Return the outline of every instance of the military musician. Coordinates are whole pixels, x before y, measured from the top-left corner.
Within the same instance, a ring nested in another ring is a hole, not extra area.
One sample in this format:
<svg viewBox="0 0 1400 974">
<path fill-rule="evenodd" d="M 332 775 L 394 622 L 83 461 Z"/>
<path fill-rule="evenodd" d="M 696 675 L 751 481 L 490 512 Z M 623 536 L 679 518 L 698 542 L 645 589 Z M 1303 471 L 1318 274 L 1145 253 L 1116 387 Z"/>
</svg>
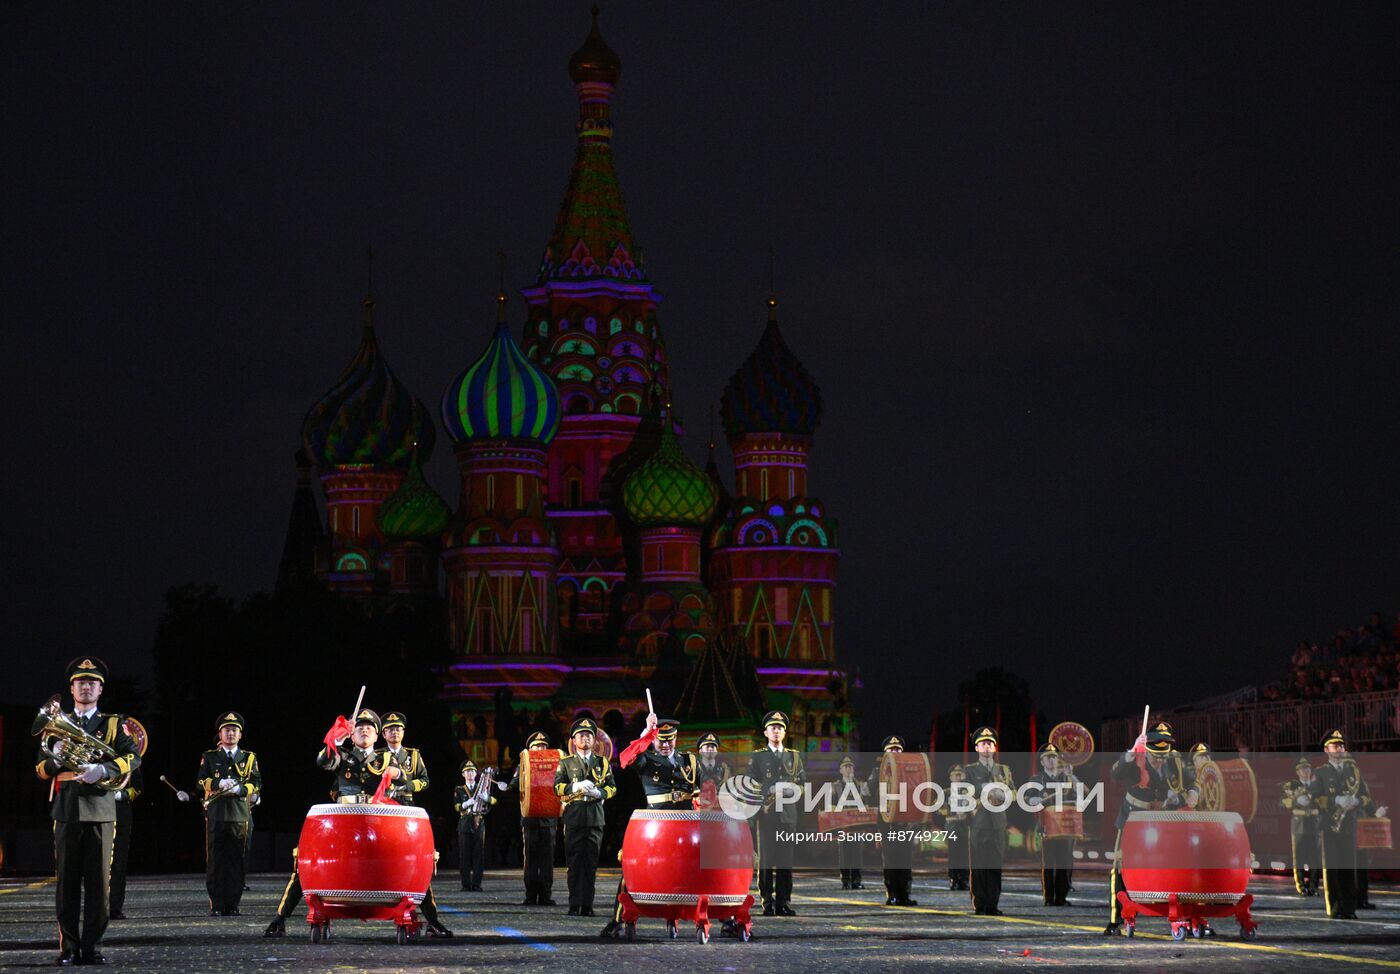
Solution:
<svg viewBox="0 0 1400 974">
<path fill-rule="evenodd" d="M 1067 899 L 1076 841 L 1075 837 L 1052 837 L 1042 833 L 1041 851 L 1042 865 L 1041 877 L 1044 904 L 1048 906 L 1071 906 Z M 1039 748 L 1040 769 L 1029 779 L 1042 787 L 1042 805 L 1059 794 L 1067 798 L 1078 781 L 1070 768 L 1061 758 L 1059 750 L 1054 744 L 1046 743 Z"/>
<path fill-rule="evenodd" d="M 256 753 L 240 748 L 245 721 L 237 711 L 224 711 L 217 722 L 218 747 L 203 753 L 195 782 L 202 789 L 206 819 L 206 887 L 209 899 L 209 915 L 237 916 L 247 870 L 247 833 L 250 817 L 248 799 L 260 793 L 262 781 Z"/>
<path fill-rule="evenodd" d="M 843 890 L 861 890 L 865 888 L 862 879 L 863 856 L 861 843 L 854 841 L 842 841 L 837 844 L 837 858 Z M 870 785 L 856 778 L 854 761 L 849 754 L 843 757 L 839 765 L 840 778 L 834 783 L 838 801 L 842 800 L 848 789 L 854 788 L 863 799 L 868 799 L 871 795 Z"/>
<path fill-rule="evenodd" d="M 524 906 L 556 906 L 552 896 L 555 841 L 559 819 L 552 817 L 521 816 L 523 871 L 525 893 Z M 528 737 L 526 743 L 527 751 L 549 750 L 550 742 L 543 732 L 535 732 Z M 519 791 L 521 769 L 527 763 L 523 757 L 509 782 L 497 782 L 498 788 L 503 791 Z"/>
<path fill-rule="evenodd" d="M 382 753 L 393 770 L 397 770 L 400 774 L 390 776 L 396 781 L 387 794 L 400 804 L 415 805 L 418 797 L 429 787 L 428 769 L 418 749 L 405 747 L 403 743 L 406 720 L 402 712 L 390 711 L 383 716 L 381 727 L 385 745 Z M 430 884 L 420 905 L 430 937 L 451 938 L 453 933 L 441 923 L 433 890 Z"/>
<path fill-rule="evenodd" d="M 970 827 L 971 843 L 970 893 L 975 914 L 1000 917 L 999 902 L 1002 884 L 1002 865 L 1006 852 L 1008 832 L 1006 807 L 1012 797 L 1001 789 L 1014 793 L 1014 784 L 1011 768 L 997 762 L 998 736 L 993 728 L 984 725 L 973 733 L 973 743 L 979 759 L 964 768 L 966 779 L 973 787 L 976 804 Z"/>
<path fill-rule="evenodd" d="M 906 826 L 894 823 L 880 835 L 880 848 L 883 871 L 883 879 L 887 894 L 886 905 L 916 906 L 918 901 L 911 899 L 913 853 L 916 843 L 912 841 L 901 841 L 896 834 L 901 830 L 908 831 Z M 883 754 L 899 754 L 904 752 L 904 743 L 901 737 L 892 735 L 885 738 L 881 743 L 882 761 L 871 770 L 866 788 L 867 793 L 878 797 L 883 759 Z"/>
<path fill-rule="evenodd" d="M 1290 833 L 1293 879 L 1297 893 L 1302 896 L 1315 896 L 1318 889 L 1320 870 L 1319 863 L 1318 804 L 1310 794 L 1313 775 L 1312 763 L 1305 757 L 1300 757 L 1295 765 L 1296 780 L 1283 782 L 1280 805 L 1290 813 Z"/>
<path fill-rule="evenodd" d="M 779 806 L 776 788 L 782 784 L 801 786 L 806 783 L 806 772 L 800 753 L 784 746 L 788 722 L 787 715 L 775 709 L 763 717 L 763 729 L 766 745 L 752 753 L 746 774 L 758 782 L 764 801 L 757 816 L 759 847 L 760 890 L 764 916 L 796 916 L 791 906 L 793 845 L 776 840 L 779 828 L 795 828 L 798 823 L 798 803 L 789 801 Z"/>
<path fill-rule="evenodd" d="M 462 891 L 481 891 L 485 857 L 485 816 L 498 799 L 488 789 L 478 796 L 478 768 L 474 761 L 466 758 L 461 764 L 462 783 L 454 789 L 454 807 L 459 814 L 458 830 L 459 868 Z"/>
<path fill-rule="evenodd" d="M 1366 881 L 1364 874 L 1365 864 L 1356 848 L 1356 822 L 1362 812 L 1384 818 L 1387 810 L 1384 806 L 1376 808 L 1361 772 L 1348 752 L 1342 730 L 1332 730 L 1325 736 L 1323 746 L 1328 761 L 1315 770 L 1308 794 L 1317 803 L 1322 849 L 1323 891 L 1327 917 L 1335 919 L 1356 919 L 1356 908 L 1363 903 L 1362 894 Z"/>
<path fill-rule="evenodd" d="M 945 826 L 949 833 L 948 842 L 948 874 L 950 891 L 969 891 L 970 833 L 967 829 L 973 816 L 971 811 L 954 810 L 950 801 L 945 814 Z M 948 770 L 950 790 L 966 781 L 966 775 L 962 765 L 954 764 Z"/>
<path fill-rule="evenodd" d="M 568 873 L 569 902 L 568 915 L 592 917 L 596 874 L 605 819 L 603 803 L 614 795 L 617 789 L 610 763 L 606 757 L 593 751 L 597 726 L 592 718 L 582 716 L 573 723 L 570 732 L 574 753 L 564 757 L 557 768 L 554 781 L 555 792 L 565 804 L 562 816 L 565 836 L 565 849 Z"/>
</svg>

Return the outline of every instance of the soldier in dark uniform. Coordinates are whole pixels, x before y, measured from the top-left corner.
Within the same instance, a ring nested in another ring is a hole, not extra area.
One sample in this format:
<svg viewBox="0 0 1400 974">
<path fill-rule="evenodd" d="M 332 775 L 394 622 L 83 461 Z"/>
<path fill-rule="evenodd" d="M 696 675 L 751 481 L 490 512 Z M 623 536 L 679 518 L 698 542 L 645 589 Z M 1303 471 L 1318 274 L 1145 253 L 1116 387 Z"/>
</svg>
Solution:
<svg viewBox="0 0 1400 974">
<path fill-rule="evenodd" d="M 1290 812 L 1290 834 L 1293 877 L 1296 891 L 1302 896 L 1313 896 L 1317 893 L 1320 871 L 1320 852 L 1318 830 L 1318 806 L 1310 794 L 1313 767 L 1307 757 L 1300 757 L 1295 765 L 1296 781 L 1283 782 L 1280 805 Z"/>
<path fill-rule="evenodd" d="M 1204 742 L 1197 742 L 1192 748 L 1190 753 L 1194 773 L 1199 777 L 1202 769 L 1205 765 L 1212 762 L 1213 758 L 1209 746 Z"/>
<path fill-rule="evenodd" d="M 973 813 L 970 829 L 970 891 L 975 913 L 979 915 L 996 916 L 1004 915 L 998 908 L 1002 882 L 1002 864 L 1005 854 L 1008 830 L 1005 807 L 1011 799 L 998 786 L 1002 786 L 1014 795 L 1014 782 L 1010 767 L 995 762 L 999 742 L 994 728 L 983 726 L 973 733 L 973 742 L 978 755 L 978 761 L 964 768 L 966 779 L 973 787 L 977 806 Z M 991 806 L 1003 809 L 996 812 Z"/>
<path fill-rule="evenodd" d="M 1124 799 L 1115 822 L 1117 832 L 1110 886 L 1110 919 L 1104 930 L 1104 935 L 1116 935 L 1121 932 L 1122 914 L 1117 892 L 1124 889 L 1121 872 L 1121 850 L 1122 830 L 1131 812 L 1139 810 L 1194 808 L 1199 798 L 1193 769 L 1174 748 L 1175 741 L 1169 724 L 1160 722 L 1144 735 L 1140 735 L 1131 748 L 1118 758 L 1110 772 L 1111 777 L 1127 786 Z"/>
<path fill-rule="evenodd" d="M 759 784 L 764 802 L 757 816 L 759 848 L 760 889 L 764 916 L 796 916 L 791 906 L 793 845 L 777 841 L 778 829 L 793 829 L 798 824 L 799 804 L 788 801 L 779 809 L 775 787 L 783 782 L 800 787 L 806 783 L 806 773 L 800 753 L 784 746 L 788 721 L 784 713 L 774 710 L 765 715 L 762 729 L 768 744 L 751 755 L 747 774 Z"/>
<path fill-rule="evenodd" d="M 487 792 L 478 804 L 475 800 L 478 784 L 478 768 L 472 760 L 466 759 L 459 765 L 464 781 L 454 789 L 454 807 L 459 814 L 458 832 L 459 866 L 462 891 L 481 891 L 485 857 L 485 815 L 496 802 L 496 797 Z"/>
<path fill-rule="evenodd" d="M 887 894 L 886 905 L 917 906 L 917 901 L 910 898 L 912 883 L 912 861 L 915 842 L 901 839 L 896 833 L 910 830 L 906 824 L 892 823 L 882 831 L 880 846 L 884 883 Z M 885 738 L 881 745 L 882 753 L 901 754 L 905 748 L 901 737 L 891 735 Z M 867 792 L 878 799 L 881 775 L 881 765 L 877 764 L 871 771 L 867 783 Z"/>
<path fill-rule="evenodd" d="M 730 776 L 730 765 L 719 756 L 720 741 L 714 733 L 708 732 L 698 739 L 696 747 L 697 753 L 696 785 L 702 794 L 702 799 L 710 790 L 706 785 L 711 785 L 717 798 L 719 789 Z"/>
<path fill-rule="evenodd" d="M 85 764 L 73 771 L 52 755 L 62 756 L 67 746 L 59 740 L 47 752 L 41 739 L 41 754 L 35 770 L 39 779 L 54 782 L 55 791 L 52 806 L 56 868 L 55 904 L 59 930 L 60 954 L 56 962 L 64 967 L 77 963 L 103 964 L 102 939 L 109 920 L 109 882 L 116 817 L 115 791 L 100 786 L 105 783 L 114 784 L 141 764 L 137 744 L 122 728 L 122 716 L 99 713 L 97 706 L 109 670 L 103 660 L 81 656 L 66 667 L 73 707 L 67 713 L 78 726 L 113 749 L 117 756 L 108 762 Z"/>
<path fill-rule="evenodd" d="M 335 741 L 334 747 L 323 747 L 315 758 L 318 766 L 333 773 L 331 794 L 337 802 L 346 803 L 368 802 L 378 788 L 386 769 L 390 771 L 392 781 L 402 777 L 402 772 L 393 765 L 387 754 L 375 749 L 381 724 L 380 715 L 368 708 L 363 708 L 354 715 L 351 737 Z M 293 849 L 294 869 L 278 905 L 277 914 L 265 930 L 265 937 L 278 937 L 285 935 L 285 921 L 292 915 L 302 898 L 302 890 L 295 864 L 296 849 Z"/>
<path fill-rule="evenodd" d="M 381 727 L 385 745 L 383 752 L 392 766 L 400 772 L 389 792 L 389 796 L 402 804 L 415 805 L 418 797 L 429 787 L 429 777 L 425 762 L 418 749 L 404 747 L 405 719 L 401 712 L 390 711 L 384 715 Z M 430 937 L 452 938 L 453 933 L 440 922 L 433 889 L 430 884 L 420 905 Z"/>
<path fill-rule="evenodd" d="M 837 856 L 842 886 L 846 890 L 860 890 L 865 888 L 862 879 L 863 855 L 861 843 L 854 841 L 842 841 L 837 843 Z M 871 797 L 870 784 L 856 780 L 854 760 L 848 755 L 843 757 L 839 765 L 840 776 L 834 784 L 835 797 L 839 802 L 848 789 L 855 788 L 863 800 L 867 800 Z"/>
<path fill-rule="evenodd" d="M 142 770 L 138 767 L 132 771 L 126 787 L 116 791 L 116 818 L 109 890 L 109 920 L 125 920 L 124 906 L 127 878 L 127 870 L 133 825 L 133 803 L 143 793 L 144 785 Z"/>
<path fill-rule="evenodd" d="M 1042 888 L 1044 903 L 1048 906 L 1071 906 L 1067 899 L 1076 840 L 1072 838 L 1052 838 L 1042 835 Z M 1028 780 L 1042 786 L 1042 805 L 1053 805 L 1057 794 L 1062 795 L 1065 802 L 1071 800 L 1073 787 L 1078 780 L 1060 758 L 1059 749 L 1048 743 L 1039 748 L 1040 770 Z M 1057 793 L 1056 786 L 1064 786 Z"/>
<path fill-rule="evenodd" d="M 969 858 L 970 834 L 968 830 L 972 816 L 972 812 L 954 812 L 950 807 L 945 816 L 945 825 L 950 834 L 948 846 L 949 868 L 948 866 L 949 891 L 966 891 L 970 890 L 969 879 Z M 949 776 L 950 792 L 952 786 L 967 781 L 963 766 L 955 764 L 949 768 Z"/>
<path fill-rule="evenodd" d="M 556 906 L 552 896 L 555 839 L 559 819 L 552 817 L 531 817 L 521 816 L 523 873 L 526 896 L 522 906 Z M 528 750 L 547 750 L 550 746 L 548 739 L 544 733 L 536 732 L 527 737 L 526 746 Z M 520 770 L 523 760 L 508 783 L 497 783 L 501 791 L 519 790 Z"/>
<path fill-rule="evenodd" d="M 256 754 L 239 747 L 244 727 L 243 718 L 236 711 L 226 711 L 218 720 L 217 731 L 219 747 L 203 753 L 197 776 L 197 785 L 203 790 L 206 820 L 206 887 L 209 898 L 209 915 L 237 916 L 247 870 L 246 853 L 246 835 L 250 816 L 246 799 L 259 793 L 262 781 Z"/>
<path fill-rule="evenodd" d="M 593 908 L 595 880 L 605 819 L 603 802 L 613 796 L 617 789 L 610 763 L 605 756 L 593 752 L 597 727 L 592 718 L 582 717 L 571 725 L 570 736 L 575 752 L 564 757 L 557 768 L 554 781 L 555 792 L 565 804 L 563 815 L 569 896 L 568 916 L 595 917 Z"/>
<path fill-rule="evenodd" d="M 654 713 L 648 713 L 646 729 L 641 738 L 622 752 L 618 760 L 619 767 L 633 767 L 642 783 L 647 810 L 693 810 L 697 787 L 697 758 L 693 753 L 675 750 L 680 724 L 676 720 L 658 718 Z M 623 895 L 626 883 L 620 878 L 611 920 L 599 934 L 605 939 L 621 934 L 623 926 Z"/>
<path fill-rule="evenodd" d="M 1356 919 L 1355 911 L 1363 902 L 1361 893 L 1365 864 L 1359 858 L 1356 846 L 1356 820 L 1362 812 L 1384 818 L 1387 808 L 1375 808 L 1367 785 L 1355 762 L 1348 754 L 1343 733 L 1334 729 L 1323 739 L 1327 762 L 1315 770 L 1308 794 L 1317 804 L 1322 848 L 1323 891 L 1328 918 Z"/>
</svg>

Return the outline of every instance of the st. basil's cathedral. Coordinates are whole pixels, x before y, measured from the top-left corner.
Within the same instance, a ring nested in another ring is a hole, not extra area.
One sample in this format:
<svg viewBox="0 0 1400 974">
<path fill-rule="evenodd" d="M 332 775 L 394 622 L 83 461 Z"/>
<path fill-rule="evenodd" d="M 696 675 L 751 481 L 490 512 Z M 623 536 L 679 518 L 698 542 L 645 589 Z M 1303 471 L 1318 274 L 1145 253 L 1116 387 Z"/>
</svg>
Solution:
<svg viewBox="0 0 1400 974">
<path fill-rule="evenodd" d="M 422 468 L 440 435 L 428 408 L 397 379 L 376 339 L 372 297 L 366 297 L 361 342 L 344 374 L 304 417 L 297 492 L 281 575 L 313 574 L 335 592 L 376 603 L 444 607 L 452 661 L 442 674 L 442 690 L 465 752 L 480 762 L 496 760 L 501 720 L 568 723 L 586 711 L 615 737 L 644 716 L 649 687 L 659 712 L 682 720 L 684 741 L 713 730 L 730 750 L 751 747 L 761 713 L 776 707 L 791 715 L 790 747 L 843 751 L 856 747 L 846 674 L 837 661 L 833 596 L 839 555 L 836 524 L 808 486 L 809 451 L 821 416 L 820 389 L 782 337 L 773 297 L 756 347 L 723 389 L 720 413 L 736 471 L 731 494 L 717 472 L 714 441 L 703 471 L 682 450 L 669 406 L 669 362 L 654 289 L 629 226 L 613 163 L 610 100 L 621 75 L 621 61 L 601 38 L 595 13 L 592 31 L 568 64 L 578 97 L 577 150 L 568 187 L 533 283 L 521 289 L 529 313 L 520 336 L 508 325 L 507 296 L 499 294 L 495 329 L 481 354 L 458 373 L 441 396 L 440 417 L 457 459 L 461 488 L 455 511 L 426 480 Z M 327 515 L 322 520 L 311 486 L 313 473 L 321 482 Z"/>
</svg>

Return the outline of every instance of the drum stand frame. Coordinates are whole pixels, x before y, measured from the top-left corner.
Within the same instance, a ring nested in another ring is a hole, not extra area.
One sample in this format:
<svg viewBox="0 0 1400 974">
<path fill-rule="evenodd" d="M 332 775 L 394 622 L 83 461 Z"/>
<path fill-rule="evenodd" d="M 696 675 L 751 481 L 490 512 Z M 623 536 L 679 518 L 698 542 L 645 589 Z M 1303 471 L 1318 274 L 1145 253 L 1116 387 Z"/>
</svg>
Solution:
<svg viewBox="0 0 1400 974">
<path fill-rule="evenodd" d="M 312 943 L 319 943 L 330 938 L 330 921 L 334 919 L 357 919 L 362 921 L 392 919 L 396 927 L 396 942 L 401 945 L 419 936 L 424 923 L 418 916 L 414 902 L 406 895 L 393 905 L 349 904 L 333 904 L 325 902 L 318 894 L 306 893 L 305 899 L 308 910 L 306 917 Z"/>
<path fill-rule="evenodd" d="M 624 926 L 624 940 L 635 940 L 636 921 L 644 916 L 665 918 L 670 938 L 678 938 L 679 922 L 689 920 L 695 924 L 697 943 L 706 944 L 710 940 L 711 920 L 724 921 L 726 932 L 730 932 L 746 943 L 752 937 L 752 924 L 750 910 L 754 902 L 752 894 L 746 895 L 742 904 L 711 909 L 708 895 L 700 895 L 694 905 L 684 904 L 664 905 L 638 904 L 624 888 L 619 897 L 622 907 L 621 922 Z"/>
<path fill-rule="evenodd" d="M 1170 923 L 1172 940 L 1182 941 L 1189 935 L 1199 939 L 1214 930 L 1204 921 L 1208 918 L 1234 916 L 1239 924 L 1241 940 L 1251 940 L 1255 938 L 1259 924 L 1253 919 L 1250 909 L 1254 899 L 1252 894 L 1245 894 L 1234 904 L 1182 903 L 1174 892 L 1165 903 L 1141 904 L 1132 900 L 1129 890 L 1119 890 L 1116 895 L 1121 908 L 1122 918 L 1128 938 L 1134 937 L 1137 916 L 1167 917 Z"/>
</svg>

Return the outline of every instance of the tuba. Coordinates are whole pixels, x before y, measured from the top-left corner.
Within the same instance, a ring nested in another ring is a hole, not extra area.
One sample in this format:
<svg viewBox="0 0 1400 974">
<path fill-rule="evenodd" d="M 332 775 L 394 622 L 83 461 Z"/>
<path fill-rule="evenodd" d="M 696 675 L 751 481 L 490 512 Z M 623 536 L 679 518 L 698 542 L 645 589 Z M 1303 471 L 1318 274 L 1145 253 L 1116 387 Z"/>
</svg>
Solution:
<svg viewBox="0 0 1400 974">
<path fill-rule="evenodd" d="M 75 775 L 81 772 L 84 765 L 108 763 L 120 756 L 111 746 L 86 731 L 62 710 L 59 696 L 55 695 L 40 708 L 31 728 L 31 734 L 40 737 L 40 752 Z M 95 786 L 112 792 L 127 787 L 130 776 L 129 772 L 116 779 L 106 779 Z M 64 746 L 61 753 L 55 753 L 53 747 L 60 740 Z"/>
<path fill-rule="evenodd" d="M 487 767 L 481 772 L 475 791 L 468 801 L 464 810 L 474 816 L 478 827 L 482 818 L 490 810 L 491 791 L 496 773 L 495 767 Z"/>
</svg>

